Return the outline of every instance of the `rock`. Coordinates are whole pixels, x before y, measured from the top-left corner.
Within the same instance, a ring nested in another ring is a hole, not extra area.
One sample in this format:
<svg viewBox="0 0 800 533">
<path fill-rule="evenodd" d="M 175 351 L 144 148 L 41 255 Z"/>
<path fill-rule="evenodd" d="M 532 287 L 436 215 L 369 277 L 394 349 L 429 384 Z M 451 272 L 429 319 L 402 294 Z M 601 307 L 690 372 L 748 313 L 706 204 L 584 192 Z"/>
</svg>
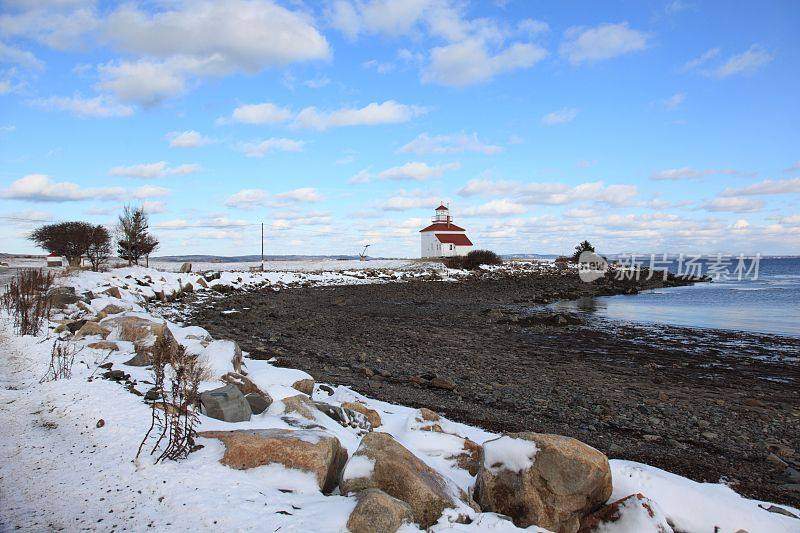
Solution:
<svg viewBox="0 0 800 533">
<path fill-rule="evenodd" d="M 192 268 L 192 264 L 188 262 L 184 262 L 181 266 L 179 270 L 179 273 L 191 273 Z"/>
<path fill-rule="evenodd" d="M 237 342 L 230 340 L 217 340 L 209 343 L 202 351 L 199 355 L 200 360 L 208 367 L 213 377 L 217 378 L 232 371 L 242 375 L 242 351 Z"/>
<path fill-rule="evenodd" d="M 462 452 L 455 456 L 449 458 L 455 460 L 458 467 L 468 471 L 470 475 L 475 476 L 479 470 L 480 460 L 481 446 L 470 439 L 463 438 L 463 443 Z"/>
<path fill-rule="evenodd" d="M 188 282 L 184 285 L 183 285 L 181 290 L 185 293 L 193 293 L 194 291 L 194 287 L 191 283 Z"/>
<path fill-rule="evenodd" d="M 122 299 L 122 295 L 119 288 L 114 286 L 115 287 L 110 287 L 102 291 L 101 294 L 105 294 L 112 297 L 119 299 Z"/>
<path fill-rule="evenodd" d="M 287 414 L 294 413 L 304 418 L 315 420 L 315 416 L 314 414 L 317 409 L 313 401 L 307 396 L 303 394 L 299 394 L 281 400 L 285 407 L 284 412 Z"/>
<path fill-rule="evenodd" d="M 347 522 L 347 529 L 352 533 L 394 533 L 405 523 L 413 522 L 413 512 L 410 506 L 406 503 L 393 497 L 378 489 L 366 489 L 358 494 L 358 501 Z"/>
<path fill-rule="evenodd" d="M 74 335 L 87 321 L 85 318 L 80 320 L 68 321 L 62 321 L 54 330 L 55 333 L 59 333 L 63 332 L 68 331 Z"/>
<path fill-rule="evenodd" d="M 144 396 L 145 400 L 150 401 L 155 401 L 155 400 L 159 399 L 160 395 L 157 388 L 153 387 L 146 392 Z"/>
<path fill-rule="evenodd" d="M 230 285 L 222 283 L 218 284 L 216 284 L 211 287 L 212 289 L 213 290 L 222 294 L 233 292 L 234 288 Z"/>
<path fill-rule="evenodd" d="M 208 284 L 205 279 L 201 277 L 197 279 L 196 284 L 204 288 L 208 288 Z"/>
<path fill-rule="evenodd" d="M 382 422 L 381 418 L 378 412 L 369 408 L 363 404 L 356 402 L 343 402 L 342 407 L 359 413 L 364 415 L 373 429 L 381 426 Z"/>
<path fill-rule="evenodd" d="M 118 345 L 114 342 L 108 341 L 100 341 L 96 342 L 90 343 L 86 347 L 93 349 L 114 351 L 118 351 L 119 349 Z"/>
<path fill-rule="evenodd" d="M 331 492 L 335 487 L 339 474 L 347 459 L 347 452 L 341 445 L 337 438 L 325 432 L 316 430 L 257 429 L 253 430 L 219 431 L 200 432 L 199 436 L 219 439 L 224 443 L 226 450 L 220 463 L 235 469 L 248 469 L 272 463 L 278 463 L 290 468 L 306 471 L 315 475 L 320 489 L 324 492 Z"/>
<path fill-rule="evenodd" d="M 316 408 L 345 427 L 359 428 L 368 431 L 373 428 L 364 414 L 355 411 L 342 406 L 338 406 L 322 402 L 314 402 Z"/>
<path fill-rule="evenodd" d="M 159 337 L 165 337 L 172 350 L 178 349 L 178 344 L 165 322 L 134 316 L 123 315 L 110 317 L 101 320 L 100 325 L 111 331 L 105 339 L 133 342 L 136 355 L 124 364 L 132 366 L 148 366 L 152 360 L 152 349 Z"/>
<path fill-rule="evenodd" d="M 606 456 L 597 450 L 573 438 L 555 435 L 527 432 L 507 435 L 484 443 L 473 496 L 483 510 L 505 514 L 511 517 L 515 525 L 523 528 L 534 525 L 558 532 L 574 532 L 578 529 L 581 518 L 608 500 L 612 491 L 610 468 Z"/>
<path fill-rule="evenodd" d="M 642 495 L 637 493 L 618 500 L 581 519 L 579 533 L 590 533 L 596 531 L 606 531 L 613 528 L 612 524 L 626 524 L 629 529 L 644 533 L 673 533 L 673 529 L 669 524 L 665 516 L 656 503 Z"/>
<path fill-rule="evenodd" d="M 76 295 L 74 287 L 55 287 L 49 290 L 48 295 L 53 308 L 63 308 L 71 304 L 74 304 L 80 301 L 80 297 Z"/>
<path fill-rule="evenodd" d="M 234 422 L 249 421 L 252 413 L 250 405 L 238 388 L 233 385 L 229 384 L 222 387 L 200 393 L 200 400 L 203 413 L 212 418 L 229 422 Z"/>
<path fill-rule="evenodd" d="M 254 393 L 245 394 L 245 398 L 248 402 L 250 406 L 252 414 L 260 414 L 267 410 L 271 404 L 271 398 L 269 402 L 262 396 L 258 394 Z"/>
<path fill-rule="evenodd" d="M 99 336 L 105 338 L 110 332 L 108 329 L 101 326 L 96 322 L 87 321 L 77 332 L 75 335 L 75 339 L 78 340 L 90 336 Z"/>
<path fill-rule="evenodd" d="M 216 271 L 208 271 L 204 273 L 203 272 L 203 277 L 206 282 L 210 282 L 214 280 L 217 280 L 221 278 L 221 276 L 220 272 Z"/>
<path fill-rule="evenodd" d="M 297 381 L 292 384 L 292 388 L 310 396 L 312 395 L 315 383 L 316 382 L 312 379 L 305 378 Z"/>
<path fill-rule="evenodd" d="M 759 504 L 759 507 L 771 513 L 779 514 L 785 516 L 797 519 L 800 519 L 798 516 L 792 513 L 781 507 L 775 505 L 765 504 Z"/>
<path fill-rule="evenodd" d="M 452 482 L 448 481 L 387 434 L 379 432 L 370 432 L 364 436 L 356 452 L 350 459 L 342 472 L 340 483 L 340 491 L 345 495 L 373 488 L 381 489 L 391 496 L 407 503 L 413 511 L 414 521 L 425 529 L 437 522 L 445 509 L 463 506 L 454 495 L 458 495 L 462 501 L 471 503 L 467 495 Z"/>
<path fill-rule="evenodd" d="M 254 394 L 262 397 L 269 405 L 273 401 L 269 394 L 261 390 L 252 380 L 245 376 L 234 372 L 230 372 L 223 375 L 221 378 L 224 382 L 235 386 L 246 396 L 250 394 Z"/>
<path fill-rule="evenodd" d="M 125 311 L 125 309 L 117 305 L 113 304 L 107 304 L 97 315 L 95 320 L 101 320 L 107 316 L 121 313 Z"/>
<path fill-rule="evenodd" d="M 455 390 L 456 385 L 450 381 L 443 378 L 437 377 L 433 377 L 435 378 L 431 379 L 429 385 L 434 388 L 445 390 Z"/>
</svg>

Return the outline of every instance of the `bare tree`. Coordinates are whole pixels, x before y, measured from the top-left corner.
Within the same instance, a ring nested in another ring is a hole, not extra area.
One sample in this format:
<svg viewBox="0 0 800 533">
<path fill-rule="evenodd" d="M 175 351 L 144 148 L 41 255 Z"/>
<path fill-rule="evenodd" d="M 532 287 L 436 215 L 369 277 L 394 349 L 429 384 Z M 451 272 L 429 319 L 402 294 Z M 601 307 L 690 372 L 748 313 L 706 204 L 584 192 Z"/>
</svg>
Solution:
<svg viewBox="0 0 800 533">
<path fill-rule="evenodd" d="M 117 254 L 123 259 L 127 260 L 129 265 L 139 264 L 140 258 L 148 256 L 159 244 L 157 239 L 149 233 L 149 219 L 143 207 L 137 207 L 125 206 L 117 225 Z"/>
<path fill-rule="evenodd" d="M 111 241 L 111 237 L 110 232 L 103 226 L 99 225 L 94 228 L 90 238 L 90 244 L 86 252 L 86 254 L 91 264 L 93 271 L 99 271 L 106 263 L 112 252 Z"/>
<path fill-rule="evenodd" d="M 51 253 L 66 257 L 71 266 L 79 268 L 82 256 L 86 254 L 96 236 L 102 235 L 102 232 L 109 233 L 103 227 L 80 221 L 72 221 L 41 226 L 32 232 L 28 238 L 42 248 Z"/>
</svg>

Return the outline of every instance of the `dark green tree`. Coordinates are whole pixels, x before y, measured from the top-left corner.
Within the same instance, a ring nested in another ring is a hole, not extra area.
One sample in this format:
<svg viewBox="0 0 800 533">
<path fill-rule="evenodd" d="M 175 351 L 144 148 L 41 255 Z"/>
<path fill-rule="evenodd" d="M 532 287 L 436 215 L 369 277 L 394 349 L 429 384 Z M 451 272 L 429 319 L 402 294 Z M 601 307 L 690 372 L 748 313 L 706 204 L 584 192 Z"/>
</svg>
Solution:
<svg viewBox="0 0 800 533">
<path fill-rule="evenodd" d="M 575 251 L 572 257 L 572 262 L 577 263 L 581 254 L 586 251 L 595 252 L 595 249 L 588 240 L 585 240 L 575 247 Z"/>
</svg>

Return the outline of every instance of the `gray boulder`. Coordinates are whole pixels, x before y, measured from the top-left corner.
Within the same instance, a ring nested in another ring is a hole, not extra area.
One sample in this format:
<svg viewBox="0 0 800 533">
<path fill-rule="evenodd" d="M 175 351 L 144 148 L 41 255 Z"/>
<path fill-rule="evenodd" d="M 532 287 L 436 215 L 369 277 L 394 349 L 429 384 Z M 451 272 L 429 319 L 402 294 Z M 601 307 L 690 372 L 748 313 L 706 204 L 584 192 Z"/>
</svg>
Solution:
<svg viewBox="0 0 800 533">
<path fill-rule="evenodd" d="M 179 272 L 182 273 L 190 273 L 192 269 L 192 264 L 188 262 L 186 262 L 181 265 Z"/>
<path fill-rule="evenodd" d="M 200 398 L 203 414 L 216 419 L 228 422 L 234 422 L 249 421 L 252 413 L 250 403 L 236 386 L 229 384 L 222 387 L 201 393 Z"/>
<path fill-rule="evenodd" d="M 260 414 L 264 412 L 270 406 L 271 402 L 270 400 L 269 403 L 265 397 L 256 393 L 250 393 L 245 395 L 245 398 L 249 404 L 252 412 L 252 414 Z"/>
<path fill-rule="evenodd" d="M 53 287 L 48 293 L 49 299 L 50 297 L 52 307 L 57 308 L 63 308 L 71 304 L 75 304 L 82 299 L 75 293 L 75 287 Z"/>
</svg>

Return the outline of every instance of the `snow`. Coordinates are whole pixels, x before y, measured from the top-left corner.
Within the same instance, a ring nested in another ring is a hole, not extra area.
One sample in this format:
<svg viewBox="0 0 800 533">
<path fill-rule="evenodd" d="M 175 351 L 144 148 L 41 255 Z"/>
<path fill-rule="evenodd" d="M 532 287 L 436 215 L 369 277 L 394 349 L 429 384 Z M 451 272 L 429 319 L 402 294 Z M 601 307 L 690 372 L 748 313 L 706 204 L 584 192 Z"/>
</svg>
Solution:
<svg viewBox="0 0 800 533">
<path fill-rule="evenodd" d="M 47 371 L 54 334 L 45 332 L 39 337 L 13 336 L 8 315 L 0 316 L 0 480 L 0 531 L 21 528 L 31 530 L 126 529 L 143 530 L 150 526 L 160 531 L 261 530 L 342 532 L 357 498 L 322 494 L 313 475 L 276 464 L 240 471 L 219 464 L 225 447 L 216 439 L 198 439 L 204 447 L 182 461 L 155 464 L 149 454 L 133 460 L 150 421 L 150 407 L 120 384 L 100 378 L 100 364 L 108 362 L 130 374 L 140 392 L 147 391 L 153 378 L 148 368 L 123 366 L 135 351 L 131 342 L 118 342 L 120 351 L 89 349 L 89 338 L 74 342 L 77 353 L 71 379 L 38 383 Z M 615 500 L 638 492 L 655 501 L 678 530 L 734 532 L 741 528 L 751 533 L 799 531 L 800 521 L 760 509 L 759 501 L 744 499 L 727 486 L 695 482 L 646 465 L 611 460 Z M 448 480 L 448 486 L 470 491 L 475 480 L 453 460 L 467 438 L 486 447 L 486 463 L 518 472 L 534 463 L 536 450 L 534 444 L 442 418 L 436 422 L 442 432 L 430 431 L 430 422 L 421 422 L 417 409 L 376 400 L 344 386 L 331 385 L 332 394 L 316 386 L 312 399 L 337 405 L 356 400 L 379 413 L 383 430 Z M 96 295 L 92 309 L 112 303 L 135 315 L 162 321 L 155 306 L 146 306 L 143 298 L 157 291 L 170 292 L 197 280 L 197 276 L 127 266 L 104 273 L 84 272 L 58 282 Z M 299 394 L 291 385 L 310 376 L 301 370 L 273 366 L 269 361 L 245 359 L 249 377 L 275 400 L 270 409 L 246 422 L 228 423 L 200 415 L 200 430 L 293 428 L 281 400 Z M 362 278 L 363 272 L 294 272 L 222 273 L 222 282 L 242 287 L 263 283 L 288 288 L 293 282 L 314 284 L 400 282 L 423 271 L 416 269 L 394 278 Z M 520 531 L 512 523 L 497 515 L 460 508 L 446 513 L 430 531 Z M 357 429 L 344 427 L 319 412 L 313 421 L 325 433 L 337 437 L 350 455 L 345 476 L 367 476 L 372 467 L 368 458 L 355 455 L 361 436 Z M 211 337 L 205 329 L 166 321 L 176 340 L 193 353 L 201 353 Z M 228 350 L 213 348 L 211 358 L 220 370 L 231 368 Z M 622 522 L 613 531 L 640 531 L 638 524 Z M 121 300 L 99 293 L 111 286 L 120 288 Z M 201 391 L 219 387 L 221 380 L 202 382 Z M 458 513 L 468 514 L 471 524 L 453 523 Z M 83 313 L 74 307 L 64 313 L 77 318 Z M 151 287 L 136 283 L 147 278 L 153 281 Z M 408 523 L 401 531 L 419 531 Z M 799 510 L 780 506 L 798 515 Z M 195 290 L 210 292 L 198 284 Z"/>
<path fill-rule="evenodd" d="M 375 461 L 364 455 L 353 455 L 346 463 L 342 476 L 342 480 L 348 480 L 362 478 L 369 478 L 373 474 L 375 463 Z"/>
<path fill-rule="evenodd" d="M 234 371 L 233 363 L 236 353 L 236 342 L 228 340 L 216 340 L 209 343 L 199 354 L 199 359 L 210 371 L 212 376 L 219 377 L 227 373 Z"/>
<path fill-rule="evenodd" d="M 496 473 L 504 470 L 518 473 L 528 469 L 533 465 L 538 448 L 534 442 L 523 439 L 512 438 L 508 436 L 504 436 L 484 443 L 484 466 L 491 471 Z"/>
<path fill-rule="evenodd" d="M 759 507 L 759 501 L 745 499 L 725 484 L 699 483 L 648 465 L 622 460 L 610 460 L 613 482 L 612 501 L 634 493 L 641 493 L 657 503 L 677 531 L 708 531 L 735 532 L 743 529 L 751 533 L 768 532 L 772 533 L 800 531 L 800 520 L 769 512 Z M 781 507 L 799 516 L 798 510 L 781 504 Z"/>
</svg>

